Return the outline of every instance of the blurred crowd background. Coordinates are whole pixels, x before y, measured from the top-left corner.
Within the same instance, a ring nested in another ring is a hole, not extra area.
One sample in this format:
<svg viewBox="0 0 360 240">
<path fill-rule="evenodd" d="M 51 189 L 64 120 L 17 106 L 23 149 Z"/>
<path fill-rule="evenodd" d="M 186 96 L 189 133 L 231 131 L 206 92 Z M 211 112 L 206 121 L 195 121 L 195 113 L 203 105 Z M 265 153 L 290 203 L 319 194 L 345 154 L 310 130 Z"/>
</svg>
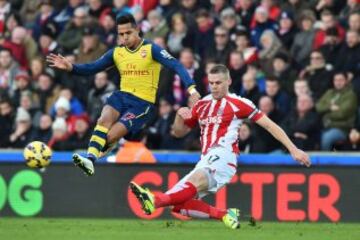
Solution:
<svg viewBox="0 0 360 240">
<path fill-rule="evenodd" d="M 98 58 L 109 49 L 117 45 L 115 17 L 122 13 L 133 13 L 144 37 L 165 48 L 181 62 L 196 82 L 198 91 L 204 96 L 208 94 L 207 72 L 216 62 L 229 66 L 232 80 L 231 91 L 251 100 L 274 121 L 282 126 L 297 146 L 309 151 L 360 150 L 360 140 L 359 106 L 360 86 L 360 4 L 359 0 L 208 0 L 51 0 L 0 0 L 0 148 L 21 148 L 34 139 L 43 141 L 55 150 L 86 149 L 94 124 L 100 113 L 106 97 L 118 88 L 121 78 L 114 68 L 89 77 L 78 76 L 49 68 L 43 59 L 50 53 L 61 54 L 74 63 L 86 63 Z M 194 129 L 185 139 L 176 139 L 171 136 L 171 127 L 177 108 L 187 105 L 187 93 L 178 75 L 167 69 L 162 68 L 157 107 L 157 116 L 145 130 L 136 136 L 129 136 L 128 140 L 152 149 L 179 150 L 200 150 L 199 129 Z M 264 130 L 245 120 L 239 131 L 239 146 L 242 152 L 274 152 L 283 151 L 281 145 Z"/>
</svg>

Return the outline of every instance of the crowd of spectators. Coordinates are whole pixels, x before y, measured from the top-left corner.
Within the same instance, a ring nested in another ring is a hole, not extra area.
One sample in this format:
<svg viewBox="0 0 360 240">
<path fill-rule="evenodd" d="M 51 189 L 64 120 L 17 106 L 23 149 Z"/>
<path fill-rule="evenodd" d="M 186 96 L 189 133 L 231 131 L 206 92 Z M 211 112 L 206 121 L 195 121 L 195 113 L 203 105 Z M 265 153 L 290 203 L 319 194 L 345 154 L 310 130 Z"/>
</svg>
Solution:
<svg viewBox="0 0 360 240">
<path fill-rule="evenodd" d="M 231 91 L 251 100 L 274 121 L 281 125 L 297 146 L 307 150 L 360 150 L 360 136 L 359 100 L 360 92 L 360 0 L 354 0 L 201 0 L 66 0 L 0 0 L 0 148 L 23 148 L 30 140 L 42 140 L 55 150 L 85 149 L 95 122 L 107 97 L 118 88 L 121 78 L 114 68 L 90 77 L 77 76 L 70 73 L 57 71 L 48 67 L 43 59 L 50 53 L 61 54 L 74 63 L 92 62 L 117 44 L 115 19 L 118 14 L 133 13 L 144 37 L 165 48 L 182 63 L 195 81 L 202 96 L 209 94 L 207 72 L 216 62 L 229 66 L 232 80 Z M 171 127 L 177 108 L 187 105 L 187 93 L 177 74 L 165 68 L 161 71 L 157 109 L 158 115 L 146 129 L 142 142 L 152 149 L 180 150 L 199 150 L 199 131 L 195 128 L 185 139 L 177 139 L 171 136 Z M 250 122 L 244 121 L 239 131 L 239 148 L 245 152 L 271 152 L 281 150 L 281 146 L 267 132 Z"/>
</svg>

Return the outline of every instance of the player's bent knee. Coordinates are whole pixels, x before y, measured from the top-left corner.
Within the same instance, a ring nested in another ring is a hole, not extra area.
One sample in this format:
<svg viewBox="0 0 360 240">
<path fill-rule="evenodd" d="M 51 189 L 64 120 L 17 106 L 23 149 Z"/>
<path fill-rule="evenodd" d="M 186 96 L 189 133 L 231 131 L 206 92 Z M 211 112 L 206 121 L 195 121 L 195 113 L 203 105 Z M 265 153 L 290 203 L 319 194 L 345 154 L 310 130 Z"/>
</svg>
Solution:
<svg viewBox="0 0 360 240">
<path fill-rule="evenodd" d="M 188 181 L 192 183 L 196 188 L 198 192 L 202 191 L 207 190 L 209 185 L 208 184 L 208 177 L 206 171 L 206 169 L 198 169 L 189 177 Z"/>
</svg>

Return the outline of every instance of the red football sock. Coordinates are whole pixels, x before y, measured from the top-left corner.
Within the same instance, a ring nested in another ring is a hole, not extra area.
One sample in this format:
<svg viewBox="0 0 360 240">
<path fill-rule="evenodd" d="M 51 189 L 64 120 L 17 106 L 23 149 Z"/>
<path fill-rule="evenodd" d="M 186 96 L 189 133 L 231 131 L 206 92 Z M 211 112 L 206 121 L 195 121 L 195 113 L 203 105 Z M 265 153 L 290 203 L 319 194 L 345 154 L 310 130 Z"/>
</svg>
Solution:
<svg viewBox="0 0 360 240">
<path fill-rule="evenodd" d="M 197 190 L 195 186 L 190 182 L 186 182 L 184 188 L 176 192 L 168 194 L 160 193 L 156 193 L 155 196 L 155 207 L 157 208 L 161 207 L 177 205 L 185 202 L 195 197 L 197 193 Z"/>
<path fill-rule="evenodd" d="M 200 200 L 192 199 L 184 203 L 174 206 L 174 207 L 172 211 L 186 216 L 200 218 L 209 218 L 221 220 L 223 217 L 227 212 L 227 210 L 219 209 L 212 206 Z"/>
</svg>

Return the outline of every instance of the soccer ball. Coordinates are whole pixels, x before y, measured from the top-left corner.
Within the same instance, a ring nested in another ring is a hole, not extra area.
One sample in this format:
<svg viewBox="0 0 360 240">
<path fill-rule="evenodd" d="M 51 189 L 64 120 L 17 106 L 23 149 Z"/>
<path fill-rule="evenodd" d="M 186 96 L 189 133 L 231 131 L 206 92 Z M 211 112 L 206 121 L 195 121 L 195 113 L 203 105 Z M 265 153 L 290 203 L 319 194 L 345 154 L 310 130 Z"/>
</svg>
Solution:
<svg viewBox="0 0 360 240">
<path fill-rule="evenodd" d="M 52 152 L 50 148 L 44 143 L 39 141 L 33 141 L 26 146 L 23 153 L 27 166 L 31 167 L 32 168 L 43 168 L 49 165 L 51 160 Z"/>
</svg>

